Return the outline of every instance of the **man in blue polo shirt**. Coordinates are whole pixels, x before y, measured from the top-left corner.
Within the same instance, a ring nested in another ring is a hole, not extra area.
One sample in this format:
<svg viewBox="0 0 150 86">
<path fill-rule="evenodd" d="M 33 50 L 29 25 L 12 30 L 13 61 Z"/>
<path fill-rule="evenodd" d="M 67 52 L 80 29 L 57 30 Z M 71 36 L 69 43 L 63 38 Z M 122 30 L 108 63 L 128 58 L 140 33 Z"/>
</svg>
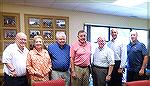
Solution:
<svg viewBox="0 0 150 86">
<path fill-rule="evenodd" d="M 128 82 L 133 81 L 140 80 L 144 80 L 146 79 L 145 70 L 147 65 L 148 59 L 148 55 L 147 57 L 148 52 L 145 45 L 137 40 L 138 33 L 135 31 L 131 31 L 130 37 L 131 35 L 131 41 L 127 46 L 127 57 L 128 55 L 127 62 L 127 80 Z"/>
<path fill-rule="evenodd" d="M 53 80 L 62 78 L 65 79 L 66 83 L 66 86 L 69 86 L 70 82 L 70 75 L 69 71 L 70 63 L 70 47 L 67 43 L 66 45 L 66 36 L 64 32 L 58 32 L 57 31 L 56 36 L 57 41 L 54 43 L 49 45 L 48 47 L 48 51 L 51 58 L 52 64 L 52 70 L 51 79 L 53 79 Z"/>
</svg>

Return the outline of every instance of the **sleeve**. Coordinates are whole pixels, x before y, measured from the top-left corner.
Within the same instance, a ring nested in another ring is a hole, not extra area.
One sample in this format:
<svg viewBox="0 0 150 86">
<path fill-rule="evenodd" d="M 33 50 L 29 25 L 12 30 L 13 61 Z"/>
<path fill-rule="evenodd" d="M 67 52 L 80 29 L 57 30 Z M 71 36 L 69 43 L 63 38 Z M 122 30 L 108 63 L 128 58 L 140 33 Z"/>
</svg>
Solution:
<svg viewBox="0 0 150 86">
<path fill-rule="evenodd" d="M 126 44 L 122 44 L 121 47 L 120 51 L 121 57 L 121 61 L 120 68 L 125 68 L 126 63 L 127 59 L 127 45 Z"/>
<path fill-rule="evenodd" d="M 108 57 L 107 57 L 109 65 L 114 65 L 115 64 L 114 59 L 114 51 L 109 48 L 108 49 Z"/>
<path fill-rule="evenodd" d="M 74 59 L 75 55 L 74 47 L 75 46 L 71 45 L 70 50 L 70 57 Z"/>
<path fill-rule="evenodd" d="M 48 63 L 48 67 L 51 71 L 52 65 L 50 56 L 47 51 L 47 57 L 49 58 Z"/>
<path fill-rule="evenodd" d="M 51 53 L 51 48 L 50 50 L 51 46 L 49 44 L 48 49 L 49 56 Z"/>
<path fill-rule="evenodd" d="M 145 45 L 142 43 L 141 44 L 142 48 L 142 52 L 143 56 L 147 55 L 148 54 L 148 50 L 147 50 Z"/>
<path fill-rule="evenodd" d="M 27 56 L 27 58 L 26 67 L 29 74 L 34 74 L 35 72 L 35 71 L 32 66 L 32 61 L 30 51 Z"/>
<path fill-rule="evenodd" d="M 2 63 L 11 63 L 11 58 L 12 60 L 13 56 L 11 52 L 12 51 L 8 51 L 12 49 L 11 48 L 9 46 L 4 50 L 2 58 Z"/>
</svg>

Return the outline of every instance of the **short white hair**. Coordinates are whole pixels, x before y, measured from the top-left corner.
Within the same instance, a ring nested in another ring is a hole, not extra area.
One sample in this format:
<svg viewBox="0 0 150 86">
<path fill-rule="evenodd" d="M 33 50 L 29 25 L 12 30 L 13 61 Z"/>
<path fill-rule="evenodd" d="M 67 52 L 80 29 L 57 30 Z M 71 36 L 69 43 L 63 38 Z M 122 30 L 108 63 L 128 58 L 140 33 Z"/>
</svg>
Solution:
<svg viewBox="0 0 150 86">
<path fill-rule="evenodd" d="M 65 32 L 62 32 L 60 31 L 56 33 L 56 38 L 63 37 L 67 38 L 66 37 L 66 36 Z"/>
<path fill-rule="evenodd" d="M 136 30 L 132 30 L 130 33 L 130 34 L 134 34 L 138 35 L 137 31 Z"/>
</svg>

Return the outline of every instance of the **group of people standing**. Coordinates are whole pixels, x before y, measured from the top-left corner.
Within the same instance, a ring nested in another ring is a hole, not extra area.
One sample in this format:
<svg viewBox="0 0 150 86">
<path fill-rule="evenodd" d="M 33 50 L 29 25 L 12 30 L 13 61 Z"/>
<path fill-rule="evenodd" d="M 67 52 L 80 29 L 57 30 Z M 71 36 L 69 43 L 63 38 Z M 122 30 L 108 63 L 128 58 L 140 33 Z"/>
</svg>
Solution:
<svg viewBox="0 0 150 86">
<path fill-rule="evenodd" d="M 146 79 L 145 71 L 148 60 L 147 52 L 148 52 L 144 44 L 139 42 L 137 39 L 138 34 L 134 31 L 131 31 L 131 42 L 127 45 L 124 44 L 122 40 L 121 42 L 118 37 L 118 30 L 115 28 L 111 30 L 112 40 L 111 39 L 106 46 L 106 41 L 105 37 L 100 36 L 97 40 L 98 46 L 95 50 L 93 55 L 93 59 L 91 61 L 91 46 L 90 42 L 86 41 L 87 33 L 83 30 L 79 30 L 77 37 L 79 39 L 70 45 L 66 44 L 66 36 L 64 32 L 56 32 L 56 42 L 49 45 L 47 49 L 44 49 L 43 44 L 43 37 L 38 35 L 33 38 L 34 48 L 30 51 L 25 47 L 27 40 L 27 36 L 21 32 L 16 35 L 15 42 L 14 44 L 10 44 L 3 52 L 2 61 L 4 64 L 4 86 L 28 86 L 29 80 L 30 82 L 31 86 L 33 82 L 45 81 L 59 79 L 65 79 L 66 86 L 89 86 L 89 76 L 91 72 L 93 80 L 93 86 L 105 86 L 106 84 L 109 86 L 122 86 L 122 79 L 124 70 L 127 61 L 127 81 L 131 81 L 140 80 Z"/>
</svg>

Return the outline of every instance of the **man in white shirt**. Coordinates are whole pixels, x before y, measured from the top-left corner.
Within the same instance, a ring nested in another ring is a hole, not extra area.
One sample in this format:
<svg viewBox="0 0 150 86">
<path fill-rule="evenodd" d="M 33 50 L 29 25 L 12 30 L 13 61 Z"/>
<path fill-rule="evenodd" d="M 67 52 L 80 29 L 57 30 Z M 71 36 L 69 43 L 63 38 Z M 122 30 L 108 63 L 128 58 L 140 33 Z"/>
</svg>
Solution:
<svg viewBox="0 0 150 86">
<path fill-rule="evenodd" d="M 123 43 L 124 42 L 119 39 L 118 39 L 117 35 L 118 37 L 118 30 L 115 28 L 114 28 L 111 30 L 112 40 L 108 42 L 108 47 L 112 49 L 114 51 L 114 55 L 115 63 L 112 74 L 111 81 L 109 82 L 109 86 L 122 86 L 122 84 L 123 70 L 124 70 L 127 58 L 127 46 Z"/>
<path fill-rule="evenodd" d="M 106 42 L 105 38 L 103 37 L 99 37 L 97 40 L 97 42 L 99 46 L 99 47 L 95 49 L 95 51 L 93 55 L 92 71 L 93 82 L 93 86 L 104 86 L 106 85 L 106 81 L 107 81 L 111 80 L 111 76 L 114 64 L 114 52 L 107 46 L 105 46 Z"/>
<path fill-rule="evenodd" d="M 27 86 L 28 84 L 28 80 L 26 76 L 26 61 L 27 55 L 29 51 L 25 46 L 26 45 L 27 37 L 24 33 L 20 32 L 19 34 L 18 32 L 15 38 L 15 43 L 13 44 L 11 44 L 7 47 L 6 48 L 3 53 L 2 59 L 2 63 L 4 63 L 4 69 L 3 67 L 4 77 L 4 86 Z"/>
</svg>

